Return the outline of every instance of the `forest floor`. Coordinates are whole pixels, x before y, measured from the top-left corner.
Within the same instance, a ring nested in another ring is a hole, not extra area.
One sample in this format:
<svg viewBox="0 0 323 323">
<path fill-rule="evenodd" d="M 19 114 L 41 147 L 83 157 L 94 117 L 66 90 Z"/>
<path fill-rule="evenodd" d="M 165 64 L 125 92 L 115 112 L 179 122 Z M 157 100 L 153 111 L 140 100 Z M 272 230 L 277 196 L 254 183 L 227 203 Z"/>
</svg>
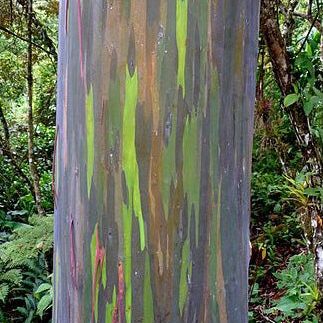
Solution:
<svg viewBox="0 0 323 323">
<path fill-rule="evenodd" d="M 291 216 L 279 217 L 275 216 L 271 216 L 267 222 L 253 221 L 251 231 L 252 252 L 250 262 L 249 287 L 249 322 L 271 322 L 298 323 L 302 322 L 309 323 L 321 322 L 318 306 L 319 298 L 318 292 L 314 280 L 314 264 L 312 255 L 308 250 L 299 219 L 298 219 L 295 213 Z"/>
</svg>

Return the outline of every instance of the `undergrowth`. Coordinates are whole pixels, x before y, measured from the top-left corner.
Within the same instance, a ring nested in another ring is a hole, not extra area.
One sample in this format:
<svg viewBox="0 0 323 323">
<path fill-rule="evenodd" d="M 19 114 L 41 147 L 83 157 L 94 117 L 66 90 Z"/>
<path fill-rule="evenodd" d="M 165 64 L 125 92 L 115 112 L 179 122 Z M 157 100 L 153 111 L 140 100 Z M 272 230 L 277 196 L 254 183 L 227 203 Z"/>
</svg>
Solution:
<svg viewBox="0 0 323 323">
<path fill-rule="evenodd" d="M 51 277 L 53 245 L 53 216 L 48 216 L 44 217 L 30 216 L 27 224 L 19 222 L 2 219 L 2 230 L 6 227 L 7 233 L 0 245 L 0 322 L 5 323 L 10 321 L 25 322 L 50 322 L 50 313 L 49 309 L 52 302 L 52 288 Z"/>
</svg>

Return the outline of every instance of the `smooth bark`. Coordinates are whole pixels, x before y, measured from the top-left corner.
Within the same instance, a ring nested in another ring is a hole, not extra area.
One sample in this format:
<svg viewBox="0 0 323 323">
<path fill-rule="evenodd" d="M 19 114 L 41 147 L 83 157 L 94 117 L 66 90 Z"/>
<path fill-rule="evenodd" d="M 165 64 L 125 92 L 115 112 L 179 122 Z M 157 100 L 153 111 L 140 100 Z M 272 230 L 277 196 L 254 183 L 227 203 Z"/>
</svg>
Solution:
<svg viewBox="0 0 323 323">
<path fill-rule="evenodd" d="M 103 1 L 64 1 L 60 1 L 60 32 L 57 127 L 55 206 L 55 287 L 54 322 L 247 322 L 247 299 L 249 248 L 249 197 L 258 22 L 258 2 L 250 0 L 204 1 L 183 0 Z"/>
</svg>

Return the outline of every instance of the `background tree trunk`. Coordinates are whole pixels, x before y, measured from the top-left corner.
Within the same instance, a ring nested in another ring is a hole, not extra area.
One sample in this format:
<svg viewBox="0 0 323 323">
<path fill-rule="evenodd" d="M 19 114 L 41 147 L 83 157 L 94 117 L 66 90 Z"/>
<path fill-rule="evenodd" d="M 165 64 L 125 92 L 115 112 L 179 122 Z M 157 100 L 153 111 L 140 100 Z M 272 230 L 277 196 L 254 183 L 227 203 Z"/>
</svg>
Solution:
<svg viewBox="0 0 323 323">
<path fill-rule="evenodd" d="M 28 156 L 30 172 L 32 179 L 33 183 L 35 202 L 38 215 L 44 215 L 44 210 L 41 204 L 41 195 L 39 181 L 39 177 L 34 155 L 34 134 L 33 111 L 33 68 L 32 33 L 32 19 L 33 13 L 32 0 L 27 0 L 27 13 L 28 25 L 27 23 L 28 31 L 28 42 L 27 65 L 27 76 L 28 98 Z"/>
<path fill-rule="evenodd" d="M 54 322 L 247 322 L 247 291 L 249 251 L 249 185 L 258 31 L 258 3 L 250 0 L 206 1 L 183 0 L 101 1 L 62 0 L 60 4 L 60 33 L 55 204 L 55 287 Z"/>
</svg>

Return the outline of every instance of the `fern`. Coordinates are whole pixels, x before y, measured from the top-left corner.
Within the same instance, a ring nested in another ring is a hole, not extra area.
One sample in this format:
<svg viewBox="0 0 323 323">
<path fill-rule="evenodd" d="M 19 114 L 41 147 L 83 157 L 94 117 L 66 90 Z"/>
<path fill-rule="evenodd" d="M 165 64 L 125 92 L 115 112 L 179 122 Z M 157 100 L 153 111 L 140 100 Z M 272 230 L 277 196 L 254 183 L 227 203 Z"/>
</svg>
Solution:
<svg viewBox="0 0 323 323">
<path fill-rule="evenodd" d="M 13 304 L 8 307 L 14 306 L 15 320 L 27 322 L 34 322 L 36 317 L 42 317 L 51 306 L 52 302 L 52 287 L 50 283 L 48 268 L 45 255 L 47 254 L 51 257 L 53 245 L 53 216 L 43 217 L 33 216 L 29 218 L 28 223 L 14 228 L 5 243 L 0 244 L 0 322 L 6 322 L 2 317 L 8 316 L 12 317 L 13 313 L 6 313 L 7 304 Z"/>
<path fill-rule="evenodd" d="M 6 270 L 7 269 L 0 265 L 0 301 L 5 302 L 8 295 L 11 290 L 15 287 L 20 285 L 22 281 L 22 275 L 20 270 L 18 269 L 12 269 Z"/>
<path fill-rule="evenodd" d="M 29 221 L 30 225 L 21 226 L 15 229 L 12 234 L 9 241 L 0 245 L 0 261 L 6 264 L 6 266 L 10 268 L 22 267 L 32 267 L 31 259 L 36 259 L 40 251 L 41 252 L 45 253 L 52 249 L 53 243 L 53 217 L 42 217 L 32 216 Z"/>
<path fill-rule="evenodd" d="M 5 283 L 1 283 L 0 286 L 0 301 L 4 302 L 9 292 L 9 285 Z"/>
<path fill-rule="evenodd" d="M 2 281 L 6 281 L 10 283 L 15 285 L 19 285 L 21 282 L 23 278 L 22 279 L 22 274 L 20 269 L 11 269 L 2 273 L 1 274 L 1 279 Z"/>
</svg>

